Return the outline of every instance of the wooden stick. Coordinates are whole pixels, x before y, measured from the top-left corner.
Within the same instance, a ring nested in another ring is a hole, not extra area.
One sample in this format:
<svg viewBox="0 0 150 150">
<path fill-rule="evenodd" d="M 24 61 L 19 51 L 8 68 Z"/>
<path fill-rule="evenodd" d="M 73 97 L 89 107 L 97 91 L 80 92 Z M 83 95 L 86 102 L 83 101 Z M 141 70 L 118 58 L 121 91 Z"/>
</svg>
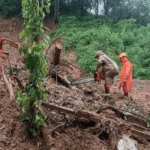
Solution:
<svg viewBox="0 0 150 150">
<path fill-rule="evenodd" d="M 9 45 L 14 47 L 19 50 L 21 56 L 22 48 L 18 48 L 21 47 L 16 43 L 13 41 L 11 41 L 7 39 L 3 39 L 3 43 L 5 41 L 7 42 L 2 44 L 4 45 L 5 44 L 9 44 Z"/>
<path fill-rule="evenodd" d="M 42 106 L 52 109 L 50 110 L 62 111 L 64 113 L 71 114 L 69 115 L 74 115 L 75 117 L 75 111 L 74 110 L 62 107 L 50 104 L 42 103 L 41 106 Z"/>
<path fill-rule="evenodd" d="M 18 85 L 22 91 L 23 93 L 24 87 L 21 81 L 19 80 L 21 79 L 17 79 L 19 78 L 13 75 L 13 78 L 17 81 Z"/>
<path fill-rule="evenodd" d="M 12 86 L 7 79 L 4 73 L 4 69 L 2 69 L 2 76 L 7 87 L 9 92 L 11 102 L 13 99 L 14 101 L 14 95 L 13 91 Z"/>
<path fill-rule="evenodd" d="M 11 71 L 12 75 L 15 75 L 13 73 L 13 69 L 12 69 L 11 65 L 8 54 L 7 57 L 9 64 Z"/>
<path fill-rule="evenodd" d="M 83 70 L 69 62 L 65 60 L 62 61 L 64 61 L 78 69 L 82 72 Z"/>
</svg>

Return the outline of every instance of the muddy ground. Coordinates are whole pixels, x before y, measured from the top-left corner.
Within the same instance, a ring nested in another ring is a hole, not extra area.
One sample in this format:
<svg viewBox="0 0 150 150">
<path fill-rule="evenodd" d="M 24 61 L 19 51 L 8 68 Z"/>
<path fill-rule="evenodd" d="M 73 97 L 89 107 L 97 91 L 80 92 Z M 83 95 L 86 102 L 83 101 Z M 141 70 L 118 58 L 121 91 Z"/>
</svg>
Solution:
<svg viewBox="0 0 150 150">
<path fill-rule="evenodd" d="M 101 136 L 94 132 L 94 127 L 98 127 L 98 124 L 92 123 L 87 124 L 82 122 L 79 122 L 70 116 L 65 114 L 59 113 L 43 107 L 42 108 L 45 113 L 47 117 L 46 122 L 46 126 L 42 129 L 47 136 L 43 134 L 40 138 L 35 141 L 28 138 L 25 134 L 23 130 L 24 126 L 20 121 L 19 117 L 20 113 L 16 108 L 10 105 L 9 97 L 9 93 L 5 84 L 2 78 L 0 80 L 0 150 L 48 150 L 46 149 L 55 150 L 111 150 L 109 138 L 105 135 Z M 48 97 L 49 103 L 68 108 L 75 110 L 81 109 L 82 110 L 86 110 L 89 112 L 96 112 L 100 108 L 102 104 L 107 104 L 114 107 L 127 109 L 133 112 L 146 116 L 150 110 L 150 80 L 143 80 L 145 81 L 134 79 L 133 82 L 133 89 L 132 93 L 133 101 L 129 102 L 123 98 L 123 91 L 118 89 L 119 79 L 115 79 L 113 86 L 114 94 L 112 99 L 108 99 L 102 96 L 104 93 L 103 80 L 100 84 L 93 82 L 83 84 L 69 88 L 47 75 L 47 81 L 41 84 L 45 86 Z M 23 41 L 19 39 L 18 34 L 23 29 L 22 22 L 18 19 L 10 19 L 6 20 L 1 17 L 0 22 L 1 29 L 0 30 L 0 37 L 15 41 L 22 46 Z M 10 61 L 13 66 L 17 65 L 19 69 L 19 73 L 18 77 L 24 85 L 28 82 L 28 78 L 29 76 L 28 72 L 23 70 L 24 65 L 21 61 L 17 62 L 20 57 L 19 52 L 14 48 L 8 46 L 10 45 L 4 45 L 3 50 L 10 53 Z M 6 55 L 2 55 L 0 58 L 0 62 L 5 69 L 5 73 L 12 85 L 14 93 L 19 89 L 18 85 L 9 73 L 10 71 Z M 74 80 L 80 77 L 81 71 L 77 68 L 69 64 L 69 68 L 63 66 L 65 71 L 66 69 Z M 62 53 L 61 58 L 66 59 L 71 63 L 77 66 L 75 54 L 71 49 L 68 53 Z M 142 143 L 137 140 L 139 150 L 150 150 L 150 143 L 147 141 Z M 105 110 L 103 113 L 104 118 L 109 118 L 112 120 L 117 120 L 117 119 L 113 112 Z M 51 30 L 55 30 L 57 26 L 53 26 L 51 22 L 46 23 L 52 25 L 48 26 Z M 59 128 L 54 132 L 52 132 L 58 125 L 63 125 Z M 130 136 L 130 128 L 126 132 L 126 136 Z M 122 124 L 126 123 L 126 122 L 119 120 Z M 53 45 L 51 49 L 52 51 Z"/>
</svg>

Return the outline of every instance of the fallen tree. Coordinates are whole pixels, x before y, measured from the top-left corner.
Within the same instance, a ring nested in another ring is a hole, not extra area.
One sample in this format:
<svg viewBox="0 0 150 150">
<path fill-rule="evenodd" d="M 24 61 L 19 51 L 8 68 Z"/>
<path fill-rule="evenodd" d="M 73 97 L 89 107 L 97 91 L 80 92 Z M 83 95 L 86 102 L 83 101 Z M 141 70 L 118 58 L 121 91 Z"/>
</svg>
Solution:
<svg viewBox="0 0 150 150">
<path fill-rule="evenodd" d="M 127 134 L 130 137 L 142 137 L 142 141 L 143 139 L 148 146 L 148 142 L 150 139 L 150 129 L 148 128 L 147 127 L 147 118 L 145 118 L 142 116 L 128 111 L 124 109 L 117 108 L 107 105 L 101 105 L 101 107 L 97 113 L 91 112 L 84 110 L 74 110 L 59 106 L 58 106 L 51 104 L 42 103 L 41 106 L 49 108 L 54 111 L 61 112 L 65 114 L 71 115 L 72 117 L 81 122 L 83 122 L 87 123 L 94 122 L 98 124 L 91 130 L 89 131 L 100 136 L 104 136 L 106 134 L 108 135 L 108 139 L 110 143 L 110 146 L 112 150 L 116 150 L 118 141 Z"/>
</svg>

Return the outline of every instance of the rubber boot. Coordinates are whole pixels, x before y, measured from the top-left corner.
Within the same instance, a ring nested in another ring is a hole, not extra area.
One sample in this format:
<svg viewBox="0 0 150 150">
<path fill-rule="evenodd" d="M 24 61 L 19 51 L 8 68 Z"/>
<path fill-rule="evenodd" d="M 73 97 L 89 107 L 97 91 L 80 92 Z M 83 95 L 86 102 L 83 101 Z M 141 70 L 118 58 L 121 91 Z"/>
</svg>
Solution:
<svg viewBox="0 0 150 150">
<path fill-rule="evenodd" d="M 133 99 L 130 93 L 129 92 L 127 96 L 124 96 L 124 99 L 129 101 L 133 101 Z"/>
<path fill-rule="evenodd" d="M 133 101 L 133 98 L 129 92 L 128 94 L 128 99 L 129 101 Z"/>
<path fill-rule="evenodd" d="M 127 101 L 129 101 L 129 97 L 128 96 L 124 96 L 124 100 Z"/>
<path fill-rule="evenodd" d="M 104 86 L 105 90 L 105 94 L 110 94 L 110 90 L 111 89 L 107 88 L 106 83 Z"/>
<path fill-rule="evenodd" d="M 104 85 L 105 89 L 105 94 L 111 94 L 109 95 L 104 96 L 108 99 L 106 100 L 112 99 L 112 93 L 113 95 L 112 91 L 113 91 L 112 87 L 107 88 L 106 84 Z"/>
</svg>

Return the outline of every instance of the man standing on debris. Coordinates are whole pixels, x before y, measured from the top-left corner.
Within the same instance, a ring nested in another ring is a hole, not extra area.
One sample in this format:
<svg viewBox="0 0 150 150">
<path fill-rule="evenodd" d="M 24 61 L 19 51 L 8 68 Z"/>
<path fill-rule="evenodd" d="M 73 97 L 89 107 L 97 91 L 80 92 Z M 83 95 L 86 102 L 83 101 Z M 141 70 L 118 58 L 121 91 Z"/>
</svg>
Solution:
<svg viewBox="0 0 150 150">
<path fill-rule="evenodd" d="M 100 78 L 104 80 L 105 80 L 105 84 L 104 85 L 105 89 L 105 93 L 108 94 L 112 94 L 112 85 L 114 81 L 114 77 L 118 75 L 119 73 L 119 69 L 116 63 L 105 54 L 103 53 L 105 52 L 100 51 L 99 50 L 95 56 L 95 58 L 99 59 L 98 60 L 98 62 L 96 66 L 95 70 L 98 71 L 98 68 L 102 67 L 102 70 L 100 72 Z"/>
<path fill-rule="evenodd" d="M 2 46 L 3 40 L 4 39 L 0 38 L 0 56 L 3 52 L 3 54 L 8 55 L 9 55 L 9 53 L 2 51 Z M 0 71 L 2 67 L 0 64 Z"/>
<path fill-rule="evenodd" d="M 127 54 L 125 53 L 121 53 L 119 56 L 119 60 L 121 61 L 123 66 L 122 67 L 121 73 L 120 76 L 120 84 L 119 88 L 120 90 L 122 86 L 123 89 L 125 98 L 126 100 L 126 96 L 130 102 L 131 98 L 132 100 L 131 94 L 130 96 L 130 92 L 132 92 L 132 66 L 131 62 L 127 59 Z"/>
</svg>

